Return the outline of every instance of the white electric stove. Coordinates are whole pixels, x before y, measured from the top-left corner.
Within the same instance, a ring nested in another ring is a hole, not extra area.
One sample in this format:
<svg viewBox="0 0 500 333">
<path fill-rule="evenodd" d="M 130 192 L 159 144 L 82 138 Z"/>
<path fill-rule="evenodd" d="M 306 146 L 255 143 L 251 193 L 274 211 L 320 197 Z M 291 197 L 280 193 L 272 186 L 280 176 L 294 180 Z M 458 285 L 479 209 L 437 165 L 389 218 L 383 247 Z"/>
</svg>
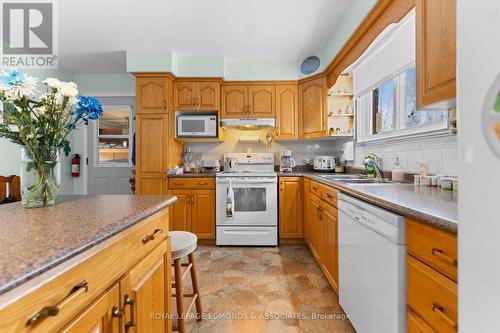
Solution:
<svg viewBox="0 0 500 333">
<path fill-rule="evenodd" d="M 278 242 L 278 221 L 277 174 L 274 170 L 274 153 L 230 153 L 224 154 L 224 158 L 234 158 L 239 162 L 235 172 L 221 172 L 216 175 L 216 245 L 253 246 L 276 246 Z M 232 215 L 227 213 L 227 200 L 230 187 L 234 195 L 232 203 Z"/>
</svg>

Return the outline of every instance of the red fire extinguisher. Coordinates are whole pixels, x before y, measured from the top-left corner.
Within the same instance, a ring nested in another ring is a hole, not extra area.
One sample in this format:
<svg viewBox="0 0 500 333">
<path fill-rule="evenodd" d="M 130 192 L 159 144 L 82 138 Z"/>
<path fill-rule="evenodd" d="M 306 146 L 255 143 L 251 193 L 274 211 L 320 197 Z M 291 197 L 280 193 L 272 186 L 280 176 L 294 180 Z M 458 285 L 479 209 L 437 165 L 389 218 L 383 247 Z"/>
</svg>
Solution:
<svg viewBox="0 0 500 333">
<path fill-rule="evenodd" d="M 71 171 L 72 177 L 79 177 L 80 173 L 80 158 L 79 154 L 74 154 L 71 160 Z"/>
</svg>

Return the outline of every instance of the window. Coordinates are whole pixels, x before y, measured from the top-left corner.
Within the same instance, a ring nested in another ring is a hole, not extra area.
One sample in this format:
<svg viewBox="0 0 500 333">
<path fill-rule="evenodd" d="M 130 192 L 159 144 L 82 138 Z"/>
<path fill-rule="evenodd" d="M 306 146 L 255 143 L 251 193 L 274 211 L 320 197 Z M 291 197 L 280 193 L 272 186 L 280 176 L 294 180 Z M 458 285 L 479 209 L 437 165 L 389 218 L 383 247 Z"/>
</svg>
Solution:
<svg viewBox="0 0 500 333">
<path fill-rule="evenodd" d="M 439 110 L 435 111 L 416 110 L 416 74 L 414 64 L 408 67 L 376 85 L 356 99 L 357 112 L 358 118 L 358 141 L 363 142 L 376 140 L 438 130 L 447 128 L 447 118 L 448 112 Z"/>
<path fill-rule="evenodd" d="M 120 165 L 125 166 L 129 166 L 131 157 L 130 145 L 132 141 L 131 136 L 132 130 L 131 117 L 131 108 L 128 106 L 103 106 L 104 112 L 100 119 L 95 122 L 95 131 L 96 135 L 95 146 L 96 155 L 95 157 L 96 165 L 105 166 Z"/>
</svg>

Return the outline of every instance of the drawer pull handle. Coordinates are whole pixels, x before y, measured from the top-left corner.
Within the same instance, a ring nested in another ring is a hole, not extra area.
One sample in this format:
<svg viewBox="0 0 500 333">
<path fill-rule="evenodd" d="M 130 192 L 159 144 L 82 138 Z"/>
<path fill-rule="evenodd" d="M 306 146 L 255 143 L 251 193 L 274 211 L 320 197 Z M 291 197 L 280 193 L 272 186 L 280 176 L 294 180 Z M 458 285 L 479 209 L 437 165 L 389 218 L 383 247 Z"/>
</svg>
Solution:
<svg viewBox="0 0 500 333">
<path fill-rule="evenodd" d="M 444 308 L 440 305 L 436 303 L 433 303 L 433 312 L 437 313 L 443 320 L 457 331 L 458 331 L 458 324 L 456 323 L 451 319 L 444 313 Z"/>
<path fill-rule="evenodd" d="M 324 195 L 328 198 L 332 198 L 333 197 L 329 194 L 327 193 Z"/>
<path fill-rule="evenodd" d="M 457 267 L 457 263 L 458 264 L 456 259 L 453 259 L 443 253 L 443 250 L 435 247 L 432 250 L 432 254 L 443 261 L 444 261 L 456 267 Z"/>
<path fill-rule="evenodd" d="M 117 305 L 113 305 L 112 310 L 112 317 L 120 318 L 123 317 L 124 314 L 123 311 L 120 310 Z"/>
<path fill-rule="evenodd" d="M 203 185 L 208 185 L 208 182 L 198 182 L 198 185 L 205 186 Z"/>
<path fill-rule="evenodd" d="M 137 302 L 133 299 L 127 294 L 124 297 L 124 304 L 130 306 L 130 320 L 125 323 L 125 330 L 127 333 L 130 328 L 135 326 L 135 320 L 134 307 L 136 303 Z"/>
<path fill-rule="evenodd" d="M 313 186 L 312 188 L 315 192 L 317 189 L 317 187 Z"/>
<path fill-rule="evenodd" d="M 88 292 L 88 281 L 84 280 L 73 287 L 68 296 L 67 296 L 61 301 L 57 304 L 53 306 L 47 306 L 43 308 L 29 319 L 26 324 L 28 326 L 32 326 L 39 323 L 46 318 L 49 317 L 57 316 L 63 307 L 81 294 Z"/>
<path fill-rule="evenodd" d="M 164 231 L 161 229 L 155 229 L 153 233 L 149 235 L 147 235 L 142 239 L 142 243 L 145 244 L 150 241 L 154 240 L 157 233 L 161 233 Z"/>
<path fill-rule="evenodd" d="M 179 186 L 181 186 L 185 184 L 183 183 L 174 183 L 174 185 Z"/>
</svg>

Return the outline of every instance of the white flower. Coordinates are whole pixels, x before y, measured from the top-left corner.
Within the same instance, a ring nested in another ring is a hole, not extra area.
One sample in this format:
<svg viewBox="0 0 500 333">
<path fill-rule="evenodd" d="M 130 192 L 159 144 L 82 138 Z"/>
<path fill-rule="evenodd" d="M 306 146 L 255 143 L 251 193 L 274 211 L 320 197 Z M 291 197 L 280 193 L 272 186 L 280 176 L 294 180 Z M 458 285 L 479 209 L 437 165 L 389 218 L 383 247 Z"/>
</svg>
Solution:
<svg viewBox="0 0 500 333">
<path fill-rule="evenodd" d="M 33 109 L 37 115 L 43 115 L 46 111 L 45 107 L 43 106 L 39 106 L 41 107 L 37 107 Z"/>
<path fill-rule="evenodd" d="M 69 97 L 76 97 L 78 94 L 77 85 L 73 82 L 62 82 L 61 86 L 59 90 L 64 96 Z"/>
<path fill-rule="evenodd" d="M 9 85 L 2 88 L 7 98 L 13 100 L 26 96 L 33 95 L 37 92 L 36 86 L 37 82 L 37 79 L 30 77 L 26 77 L 24 82 L 13 85 Z"/>
<path fill-rule="evenodd" d="M 69 98 L 68 103 L 71 107 L 75 106 L 78 102 L 78 98 L 75 96 L 73 96 Z"/>
<path fill-rule="evenodd" d="M 32 133 L 30 133 L 26 135 L 26 138 L 29 139 L 33 139 L 34 138 L 34 134 Z"/>
<path fill-rule="evenodd" d="M 47 78 L 47 79 L 43 81 L 48 87 L 58 89 L 61 87 L 62 83 L 58 79 L 54 78 Z"/>
</svg>

